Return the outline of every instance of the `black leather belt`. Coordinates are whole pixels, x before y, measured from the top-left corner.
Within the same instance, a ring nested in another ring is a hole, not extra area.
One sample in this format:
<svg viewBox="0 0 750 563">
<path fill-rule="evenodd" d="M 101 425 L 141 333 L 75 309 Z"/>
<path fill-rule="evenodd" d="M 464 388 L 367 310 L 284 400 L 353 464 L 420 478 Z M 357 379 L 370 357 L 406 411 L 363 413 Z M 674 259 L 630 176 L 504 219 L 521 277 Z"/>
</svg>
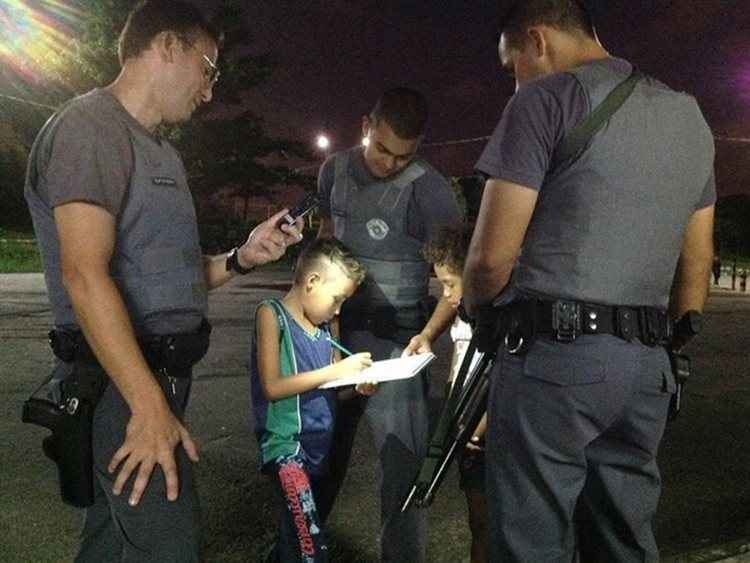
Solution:
<svg viewBox="0 0 750 563">
<path fill-rule="evenodd" d="M 140 348 L 149 366 L 156 371 L 168 371 L 170 376 L 179 377 L 190 377 L 189 369 L 205 355 L 209 346 L 211 326 L 204 318 L 201 325 L 195 332 L 170 335 L 162 335 L 140 336 L 137 340 Z M 98 364 L 98 360 L 80 331 L 56 329 L 49 332 L 49 341 L 54 354 L 60 359 L 66 362 L 77 361 L 90 364 Z"/>
<path fill-rule="evenodd" d="M 613 306 L 566 300 L 540 300 L 532 299 L 511 304 L 511 309 L 519 308 L 521 325 L 533 324 L 532 332 L 551 334 L 557 341 L 571 341 L 583 334 L 611 334 L 628 341 L 638 338 L 643 344 L 650 346 L 666 345 L 672 338 L 672 324 L 665 310 L 652 307 Z"/>
</svg>

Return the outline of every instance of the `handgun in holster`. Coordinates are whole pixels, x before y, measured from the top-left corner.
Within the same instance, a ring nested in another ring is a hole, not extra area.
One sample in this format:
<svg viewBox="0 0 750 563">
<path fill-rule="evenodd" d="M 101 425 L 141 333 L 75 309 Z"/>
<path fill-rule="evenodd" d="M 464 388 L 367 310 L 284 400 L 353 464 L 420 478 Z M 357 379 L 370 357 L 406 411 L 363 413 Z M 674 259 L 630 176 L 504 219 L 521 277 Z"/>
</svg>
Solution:
<svg viewBox="0 0 750 563">
<path fill-rule="evenodd" d="M 62 499 L 65 503 L 81 508 L 91 506 L 94 501 L 94 487 L 92 429 L 94 410 L 104 388 L 103 376 L 98 371 L 75 362 L 71 372 L 62 378 L 55 377 L 55 372 L 45 380 L 29 399 L 24 402 L 21 421 L 41 426 L 50 430 L 52 434 L 44 438 L 42 445 L 45 455 L 56 463 Z M 62 355 L 73 360 L 65 348 Z M 61 346 L 59 340 L 52 346 L 56 353 L 55 346 Z"/>
<path fill-rule="evenodd" d="M 428 450 L 410 490 L 400 509 L 403 513 L 413 505 L 424 509 L 431 505 L 451 463 L 466 445 L 485 412 L 490 383 L 489 378 L 501 338 L 501 316 L 496 308 L 488 307 L 481 311 L 473 325 L 473 336 L 458 372 L 454 383 L 446 399 L 437 426 L 429 443 Z M 472 367 L 474 352 L 479 355 L 476 364 Z"/>
</svg>

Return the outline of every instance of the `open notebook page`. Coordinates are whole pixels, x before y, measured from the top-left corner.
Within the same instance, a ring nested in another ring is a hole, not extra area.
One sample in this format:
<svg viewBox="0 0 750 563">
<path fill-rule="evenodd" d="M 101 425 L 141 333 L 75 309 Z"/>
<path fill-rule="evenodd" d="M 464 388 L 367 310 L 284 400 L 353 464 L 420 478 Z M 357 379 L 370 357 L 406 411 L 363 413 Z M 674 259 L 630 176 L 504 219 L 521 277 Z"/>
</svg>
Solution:
<svg viewBox="0 0 750 563">
<path fill-rule="evenodd" d="M 435 355 L 431 353 L 423 353 L 402 358 L 398 358 L 378 361 L 374 362 L 370 367 L 357 373 L 323 384 L 318 388 L 330 388 L 361 383 L 376 383 L 413 377 L 435 359 Z"/>
</svg>

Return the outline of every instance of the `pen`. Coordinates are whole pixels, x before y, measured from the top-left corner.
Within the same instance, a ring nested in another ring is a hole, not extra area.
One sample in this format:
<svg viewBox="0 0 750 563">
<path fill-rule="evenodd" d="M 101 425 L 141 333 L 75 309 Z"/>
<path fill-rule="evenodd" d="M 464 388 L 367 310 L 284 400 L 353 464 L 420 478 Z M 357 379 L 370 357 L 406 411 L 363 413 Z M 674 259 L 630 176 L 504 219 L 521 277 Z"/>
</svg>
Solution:
<svg viewBox="0 0 750 563">
<path fill-rule="evenodd" d="M 335 348 L 349 356 L 354 355 L 353 353 L 329 336 L 327 339 Z"/>
</svg>

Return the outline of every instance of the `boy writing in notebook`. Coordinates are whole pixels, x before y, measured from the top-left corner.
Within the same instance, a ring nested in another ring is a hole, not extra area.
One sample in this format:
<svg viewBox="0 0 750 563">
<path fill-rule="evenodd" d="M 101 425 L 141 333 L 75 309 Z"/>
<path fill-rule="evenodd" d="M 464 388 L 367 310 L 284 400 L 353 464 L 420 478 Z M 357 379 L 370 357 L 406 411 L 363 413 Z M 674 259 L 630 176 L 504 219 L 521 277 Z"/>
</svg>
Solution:
<svg viewBox="0 0 750 563">
<path fill-rule="evenodd" d="M 336 406 L 336 389 L 318 389 L 321 385 L 358 372 L 372 364 L 370 352 L 352 354 L 338 362 L 340 348 L 332 337 L 328 324 L 339 312 L 340 306 L 354 292 L 365 276 L 365 269 L 340 242 L 333 239 L 319 239 L 310 245 L 299 258 L 292 287 L 282 300 L 271 299 L 261 302 L 256 311 L 256 323 L 250 362 L 251 394 L 256 436 L 259 442 L 261 471 L 273 476 L 284 500 L 276 545 L 271 560 L 315 562 L 328 561 L 327 546 L 315 501 L 317 486 L 327 473 L 327 459 L 332 439 Z M 374 385 L 357 385 L 357 392 L 368 395 L 374 392 Z"/>
<path fill-rule="evenodd" d="M 472 536 L 471 555 L 471 563 L 482 563 L 487 561 L 487 509 L 484 480 L 485 465 L 484 452 L 484 436 L 486 429 L 486 412 L 466 446 L 458 458 L 460 485 L 465 494 L 468 508 L 469 524 Z M 432 264 L 437 278 L 442 285 L 443 295 L 454 308 L 458 309 L 462 296 L 462 273 L 471 238 L 471 231 L 467 228 L 445 227 L 426 245 L 423 251 L 426 260 Z M 448 385 L 452 386 L 466 354 L 472 335 L 471 326 L 458 314 L 449 332 L 454 343 L 454 349 L 448 381 Z"/>
</svg>

